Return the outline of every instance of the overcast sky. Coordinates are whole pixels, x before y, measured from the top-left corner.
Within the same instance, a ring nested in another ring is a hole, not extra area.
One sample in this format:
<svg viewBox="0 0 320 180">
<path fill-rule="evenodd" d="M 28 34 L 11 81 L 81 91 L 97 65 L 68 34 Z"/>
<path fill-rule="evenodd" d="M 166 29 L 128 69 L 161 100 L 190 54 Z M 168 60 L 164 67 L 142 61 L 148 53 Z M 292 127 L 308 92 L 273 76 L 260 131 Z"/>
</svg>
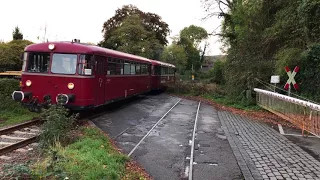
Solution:
<svg viewBox="0 0 320 180">
<path fill-rule="evenodd" d="M 203 27 L 210 33 L 221 24 L 221 20 L 215 17 L 205 21 L 200 21 L 205 15 L 204 10 L 201 5 L 201 0 L 150 0 L 117 0 L 113 1 L 105 0 L 51 0 L 20 0 L 16 1 L 8 0 L 1 0 L 0 20 L 1 18 L 0 40 L 7 41 L 12 40 L 12 32 L 14 27 L 18 25 L 24 36 L 24 38 L 38 43 L 37 36 L 44 37 L 44 26 L 47 25 L 47 38 L 51 41 L 69 41 L 76 38 L 81 40 L 81 42 L 91 42 L 96 43 L 102 40 L 102 24 L 114 15 L 116 9 L 129 4 L 135 5 L 142 11 L 155 13 L 162 17 L 163 21 L 169 24 L 171 32 L 168 38 L 178 34 L 181 29 L 192 24 Z M 209 38 L 210 48 L 208 55 L 216 55 L 220 54 L 220 44 L 217 37 Z"/>
</svg>

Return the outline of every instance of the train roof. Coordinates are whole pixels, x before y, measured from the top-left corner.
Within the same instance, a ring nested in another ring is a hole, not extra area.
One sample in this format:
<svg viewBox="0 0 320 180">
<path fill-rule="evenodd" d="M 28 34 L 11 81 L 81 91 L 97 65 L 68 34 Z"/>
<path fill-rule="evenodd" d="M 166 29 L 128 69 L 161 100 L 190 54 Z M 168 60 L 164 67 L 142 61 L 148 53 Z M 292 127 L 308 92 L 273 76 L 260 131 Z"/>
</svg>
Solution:
<svg viewBox="0 0 320 180">
<path fill-rule="evenodd" d="M 61 41 L 63 42 L 52 42 L 40 43 L 28 45 L 25 49 L 25 51 L 44 52 L 68 53 L 85 54 L 89 54 L 108 55 L 112 55 L 119 58 L 135 60 L 147 63 L 153 62 L 149 59 L 139 56 L 126 53 L 97 46 L 96 45 L 86 44 L 75 42 L 67 42 Z M 50 44 L 54 44 L 54 48 L 53 51 L 49 50 L 49 46 Z"/>
<path fill-rule="evenodd" d="M 160 65 L 164 66 L 171 67 L 175 68 L 175 66 L 171 64 L 159 61 L 153 60 L 151 60 L 152 64 L 155 65 Z"/>
</svg>

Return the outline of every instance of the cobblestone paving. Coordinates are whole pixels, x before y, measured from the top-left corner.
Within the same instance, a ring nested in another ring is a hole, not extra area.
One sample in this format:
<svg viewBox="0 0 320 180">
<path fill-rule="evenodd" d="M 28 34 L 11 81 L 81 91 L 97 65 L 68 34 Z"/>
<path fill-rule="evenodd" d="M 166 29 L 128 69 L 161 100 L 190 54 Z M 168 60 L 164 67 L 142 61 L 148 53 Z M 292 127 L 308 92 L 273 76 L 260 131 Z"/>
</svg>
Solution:
<svg viewBox="0 0 320 180">
<path fill-rule="evenodd" d="M 299 147 L 280 134 L 280 133 L 260 122 L 252 120 L 227 112 L 218 112 L 219 118 L 223 126 L 228 139 L 245 179 L 268 179 L 272 180 L 281 179 L 288 179 L 309 180 L 313 179 L 320 180 L 320 162 L 311 156 Z"/>
</svg>

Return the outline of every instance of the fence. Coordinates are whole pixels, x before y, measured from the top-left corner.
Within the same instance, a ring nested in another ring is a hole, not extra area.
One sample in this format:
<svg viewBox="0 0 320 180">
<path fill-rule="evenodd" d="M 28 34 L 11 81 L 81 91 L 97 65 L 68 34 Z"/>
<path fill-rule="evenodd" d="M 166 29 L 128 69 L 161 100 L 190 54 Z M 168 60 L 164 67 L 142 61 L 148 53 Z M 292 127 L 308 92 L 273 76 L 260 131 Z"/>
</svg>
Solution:
<svg viewBox="0 0 320 180">
<path fill-rule="evenodd" d="M 304 131 L 307 131 L 312 134 L 320 138 L 320 105 L 302 100 L 273 92 L 255 88 L 254 90 L 257 94 L 256 98 L 257 100 L 257 104 L 262 107 L 275 114 L 285 119 L 298 127 L 302 129 L 302 133 L 304 136 Z"/>
</svg>

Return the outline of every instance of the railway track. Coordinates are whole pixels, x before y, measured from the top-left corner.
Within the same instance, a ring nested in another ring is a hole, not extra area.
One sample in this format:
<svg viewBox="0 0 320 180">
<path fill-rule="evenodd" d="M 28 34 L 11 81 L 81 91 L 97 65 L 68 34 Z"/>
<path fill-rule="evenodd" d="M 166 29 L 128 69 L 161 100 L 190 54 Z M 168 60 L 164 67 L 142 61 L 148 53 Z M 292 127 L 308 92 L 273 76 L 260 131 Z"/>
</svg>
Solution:
<svg viewBox="0 0 320 180">
<path fill-rule="evenodd" d="M 39 120 L 34 120 L 32 121 L 31 121 L 20 124 L 5 128 L 1 129 L 0 130 L 0 156 L 15 150 L 26 146 L 37 141 L 40 134 L 40 129 L 39 125 L 43 122 Z"/>
<path fill-rule="evenodd" d="M 0 130 L 0 156 L 26 146 L 37 141 L 40 134 L 40 126 L 38 125 L 43 124 L 41 120 L 35 120 L 1 129 Z M 86 114 L 82 117 L 80 117 L 79 122 L 81 122 L 81 120 L 86 120 L 95 118 L 120 109 L 125 107 L 137 101 L 137 99 L 132 98 L 126 101 L 128 103 L 121 103 L 117 104 L 114 106 L 108 106 L 99 110 L 99 111 L 92 113 Z M 139 97 L 138 99 L 139 102 Z"/>
<path fill-rule="evenodd" d="M 189 166 L 187 167 L 187 171 L 186 175 L 188 178 L 188 180 L 192 180 L 193 178 L 193 172 L 194 156 L 195 144 L 195 140 L 197 129 L 197 125 L 201 102 L 199 102 L 197 106 L 193 128 L 192 137 L 193 138 L 189 141 L 191 142 L 190 146 L 191 146 Z M 128 154 L 129 158 L 132 155 L 144 140 L 144 139 L 148 137 L 148 136 L 154 129 L 171 111 L 173 109 L 177 106 L 182 99 L 180 99 L 155 123 L 152 127 L 140 140 L 136 145 Z"/>
</svg>

